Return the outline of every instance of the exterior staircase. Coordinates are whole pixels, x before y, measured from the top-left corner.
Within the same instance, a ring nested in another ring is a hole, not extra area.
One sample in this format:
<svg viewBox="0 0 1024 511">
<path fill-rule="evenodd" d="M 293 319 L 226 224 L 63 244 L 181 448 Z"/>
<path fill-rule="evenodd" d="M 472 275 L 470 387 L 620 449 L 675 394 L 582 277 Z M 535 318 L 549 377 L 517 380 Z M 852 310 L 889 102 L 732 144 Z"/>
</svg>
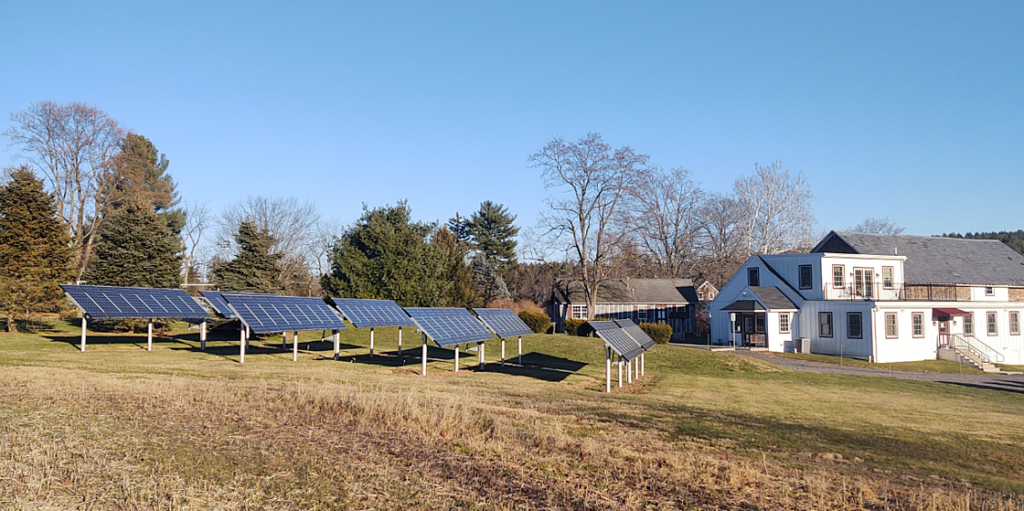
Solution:
<svg viewBox="0 0 1024 511">
<path fill-rule="evenodd" d="M 1003 362 L 1003 355 L 983 342 L 972 336 L 966 336 L 958 334 L 953 334 L 949 346 L 949 350 L 957 357 L 959 362 L 964 363 L 983 371 L 987 373 L 999 372 L 1000 370 L 997 364 Z"/>
</svg>

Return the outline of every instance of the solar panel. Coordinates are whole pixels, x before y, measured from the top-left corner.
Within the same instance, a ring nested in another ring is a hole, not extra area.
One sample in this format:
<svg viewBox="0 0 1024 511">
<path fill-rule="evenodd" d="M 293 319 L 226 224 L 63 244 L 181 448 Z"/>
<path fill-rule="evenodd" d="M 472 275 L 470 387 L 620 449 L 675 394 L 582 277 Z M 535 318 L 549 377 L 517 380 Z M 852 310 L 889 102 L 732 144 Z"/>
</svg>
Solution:
<svg viewBox="0 0 1024 511">
<path fill-rule="evenodd" d="M 331 298 L 335 305 L 344 315 L 348 319 L 358 328 L 398 326 L 415 326 L 413 322 L 401 307 L 391 300 L 358 299 L 348 298 Z"/>
<path fill-rule="evenodd" d="M 486 326 L 500 338 L 507 338 L 524 335 L 532 334 L 533 332 L 514 312 L 508 309 L 490 308 L 479 308 L 473 310 Z"/>
<path fill-rule="evenodd" d="M 630 335 L 634 340 L 638 342 L 645 351 L 653 348 L 656 344 L 650 336 L 631 320 L 615 320 L 615 323 L 618 325 Z"/>
<path fill-rule="evenodd" d="M 463 343 L 486 341 L 494 338 L 492 333 L 475 317 L 466 308 L 406 308 L 405 310 L 421 330 L 440 346 L 450 346 Z"/>
<path fill-rule="evenodd" d="M 231 319 L 237 319 L 224 298 L 222 293 L 218 291 L 200 291 L 200 295 L 207 300 L 217 313 L 226 318 Z"/>
<path fill-rule="evenodd" d="M 200 320 L 208 318 L 209 314 L 185 291 L 181 289 L 147 288 L 112 286 L 74 285 L 61 285 L 61 287 L 89 319 L 142 319 L 171 318 Z"/>
<path fill-rule="evenodd" d="M 263 334 L 293 331 L 332 329 L 341 329 L 345 328 L 342 318 L 320 298 L 298 297 L 263 294 L 251 294 L 223 292 L 222 295 L 230 308 L 240 320 L 256 334 Z"/>
<path fill-rule="evenodd" d="M 599 337 L 609 345 L 611 349 L 628 361 L 632 360 L 642 354 L 643 350 L 639 344 L 634 340 L 618 325 L 613 321 L 591 321 L 587 324 L 593 328 Z"/>
</svg>

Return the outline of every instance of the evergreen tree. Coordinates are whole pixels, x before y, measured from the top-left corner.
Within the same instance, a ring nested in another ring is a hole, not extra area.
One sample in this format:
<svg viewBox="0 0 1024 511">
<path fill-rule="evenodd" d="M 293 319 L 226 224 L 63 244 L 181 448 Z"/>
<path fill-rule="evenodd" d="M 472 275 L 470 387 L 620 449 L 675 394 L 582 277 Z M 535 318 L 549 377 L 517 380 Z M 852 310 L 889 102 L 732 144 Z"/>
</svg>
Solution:
<svg viewBox="0 0 1024 511">
<path fill-rule="evenodd" d="M 446 280 L 447 255 L 441 246 L 430 242 L 429 238 L 436 226 L 411 221 L 411 212 L 406 202 L 402 201 L 398 205 L 372 209 L 364 208 L 363 214 L 356 224 L 344 232 L 335 244 L 329 257 L 332 272 L 323 277 L 322 286 L 329 296 L 364 298 L 391 299 L 403 306 L 438 306 L 444 303 L 449 284 Z"/>
<path fill-rule="evenodd" d="M 282 256 L 271 251 L 275 240 L 269 233 L 262 231 L 251 221 L 244 221 L 240 225 L 235 238 L 239 249 L 234 259 L 217 265 L 213 270 L 214 279 L 220 290 L 273 293 L 280 292 L 285 288 L 279 277 L 281 273 L 279 263 Z"/>
<path fill-rule="evenodd" d="M 497 272 L 494 266 L 484 253 L 480 252 L 473 258 L 472 265 L 472 274 L 475 281 L 478 293 L 483 298 L 484 303 L 488 303 L 492 300 L 511 300 L 511 295 L 503 279 Z"/>
<path fill-rule="evenodd" d="M 467 253 L 467 247 L 465 243 L 460 243 L 455 235 L 444 226 L 436 233 L 434 242 L 442 248 L 447 257 L 447 268 L 445 280 L 450 284 L 445 295 L 444 305 L 451 307 L 478 307 L 484 304 L 476 291 L 472 271 L 466 261 Z"/>
<path fill-rule="evenodd" d="M 43 184 L 28 167 L 23 166 L 11 171 L 9 182 L 0 187 L 0 308 L 7 314 L 7 330 L 15 329 L 11 319 L 15 313 L 58 310 L 64 302 L 63 293 L 57 284 L 70 282 L 74 277 L 74 257 L 68 232 L 61 222 L 53 197 L 45 192 Z"/>
<path fill-rule="evenodd" d="M 520 229 L 513 224 L 517 216 L 510 214 L 505 206 L 488 201 L 484 201 L 480 206 L 479 211 L 475 212 L 466 223 L 466 229 L 472 244 L 476 249 L 483 253 L 499 273 L 503 272 L 517 264 L 515 252 L 517 244 L 515 239 Z"/>
<path fill-rule="evenodd" d="M 458 242 L 463 243 L 469 243 L 470 237 L 468 230 L 468 220 L 456 212 L 455 216 L 448 220 L 447 228 L 455 237 Z"/>
<path fill-rule="evenodd" d="M 138 201 L 129 201 L 124 206 L 110 213 L 106 219 L 95 248 L 96 262 L 85 274 L 85 279 L 89 284 L 165 288 L 180 287 L 183 256 L 181 238 L 172 232 L 165 219 L 153 211 L 149 206 Z"/>
<path fill-rule="evenodd" d="M 176 184 L 167 172 L 169 161 L 164 154 L 159 153 L 153 143 L 144 136 L 130 132 L 121 142 L 120 151 L 112 160 L 111 171 L 104 176 L 100 185 L 107 211 L 113 211 L 126 207 L 131 201 L 149 205 L 153 211 L 165 219 L 172 232 L 179 233 L 185 222 L 185 212 L 177 207 L 180 201 L 176 189 Z"/>
</svg>

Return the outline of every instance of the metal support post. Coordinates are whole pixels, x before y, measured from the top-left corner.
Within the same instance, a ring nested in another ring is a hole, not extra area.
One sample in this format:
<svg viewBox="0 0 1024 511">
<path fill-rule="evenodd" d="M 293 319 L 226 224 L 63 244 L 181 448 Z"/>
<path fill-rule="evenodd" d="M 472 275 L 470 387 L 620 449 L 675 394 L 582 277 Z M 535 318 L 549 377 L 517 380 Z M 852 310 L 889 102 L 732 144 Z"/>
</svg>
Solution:
<svg viewBox="0 0 1024 511">
<path fill-rule="evenodd" d="M 522 336 L 518 336 L 518 363 L 521 367 L 522 365 Z"/>
<path fill-rule="evenodd" d="M 479 370 L 484 370 L 485 366 L 484 349 L 485 351 L 485 343 L 479 341 L 478 346 L 479 366 Z"/>
<path fill-rule="evenodd" d="M 618 368 L 618 387 L 622 388 L 623 384 L 623 360 L 620 355 L 617 362 Z"/>
<path fill-rule="evenodd" d="M 641 376 L 645 375 L 645 353 L 643 353 L 642 355 L 641 353 L 640 364 L 640 372 Z"/>
<path fill-rule="evenodd" d="M 631 384 L 633 380 L 632 375 L 632 369 L 633 365 L 632 360 L 631 360 L 627 362 L 627 383 Z"/>
<path fill-rule="evenodd" d="M 286 350 L 287 348 L 287 332 L 282 332 L 282 350 Z"/>
<path fill-rule="evenodd" d="M 402 328 L 400 325 L 398 328 L 398 352 L 399 356 L 402 356 Z"/>
<path fill-rule="evenodd" d="M 201 350 L 204 351 L 206 350 L 207 330 L 207 321 L 205 320 L 201 322 L 200 330 L 200 334 Z"/>
<path fill-rule="evenodd" d="M 374 353 L 374 330 L 371 326 L 370 331 L 370 338 L 369 351 L 370 357 L 372 360 Z"/>
<path fill-rule="evenodd" d="M 86 341 L 87 321 L 86 317 L 83 314 L 81 322 L 81 352 L 85 352 L 86 345 Z"/>
<path fill-rule="evenodd" d="M 293 361 L 297 361 L 298 349 L 298 331 L 294 331 L 296 332 L 293 332 Z"/>
<path fill-rule="evenodd" d="M 454 348 L 454 360 L 455 372 L 458 372 L 460 363 L 459 362 L 459 355 L 460 349 L 459 345 L 455 345 Z"/>
<path fill-rule="evenodd" d="M 424 332 L 422 335 L 422 375 L 425 377 L 427 369 L 427 337 Z"/>
<path fill-rule="evenodd" d="M 245 359 L 246 343 L 246 338 L 245 336 L 246 330 L 244 327 L 240 329 L 240 363 L 244 363 Z"/>
<path fill-rule="evenodd" d="M 504 367 L 505 363 L 505 340 L 503 337 L 501 340 L 501 366 Z"/>
<path fill-rule="evenodd" d="M 340 330 L 335 329 L 332 333 L 333 333 L 334 347 L 334 360 L 339 360 L 340 356 Z"/>
<path fill-rule="evenodd" d="M 610 347 L 606 346 L 606 392 L 611 392 L 611 351 Z"/>
<path fill-rule="evenodd" d="M 149 318 L 148 323 L 147 346 L 147 351 L 152 351 L 153 333 L 153 320 Z"/>
</svg>

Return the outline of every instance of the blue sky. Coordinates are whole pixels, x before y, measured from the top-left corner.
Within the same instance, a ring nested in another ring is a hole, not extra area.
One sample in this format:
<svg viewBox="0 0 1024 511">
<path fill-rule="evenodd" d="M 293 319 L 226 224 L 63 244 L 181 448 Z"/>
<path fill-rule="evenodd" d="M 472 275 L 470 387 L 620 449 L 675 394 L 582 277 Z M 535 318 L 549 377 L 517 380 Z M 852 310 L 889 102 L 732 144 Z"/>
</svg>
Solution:
<svg viewBox="0 0 1024 511">
<path fill-rule="evenodd" d="M 791 171 L 804 170 L 816 197 L 814 209 L 822 229 L 848 228 L 868 216 L 889 217 L 915 234 L 1024 229 L 1020 196 L 1024 183 L 1024 5 L 1020 2 L 805 2 L 463 2 L 260 3 L 110 2 L 0 2 L 0 131 L 10 125 L 7 115 L 40 100 L 83 101 L 101 108 L 129 128 L 150 138 L 168 157 L 182 197 L 220 208 L 247 195 L 292 196 L 314 200 L 323 214 L 350 223 L 360 215 L 362 202 L 374 207 L 407 198 L 417 218 L 430 221 L 472 212 L 483 199 L 505 203 L 525 227 L 534 224 L 548 193 L 526 159 L 557 134 L 572 140 L 594 130 L 615 146 L 629 145 L 664 167 L 684 166 L 708 190 L 724 192 L 757 162 L 782 161 Z M 0 143 L 0 163 L 7 166 L 15 154 Z"/>
</svg>

